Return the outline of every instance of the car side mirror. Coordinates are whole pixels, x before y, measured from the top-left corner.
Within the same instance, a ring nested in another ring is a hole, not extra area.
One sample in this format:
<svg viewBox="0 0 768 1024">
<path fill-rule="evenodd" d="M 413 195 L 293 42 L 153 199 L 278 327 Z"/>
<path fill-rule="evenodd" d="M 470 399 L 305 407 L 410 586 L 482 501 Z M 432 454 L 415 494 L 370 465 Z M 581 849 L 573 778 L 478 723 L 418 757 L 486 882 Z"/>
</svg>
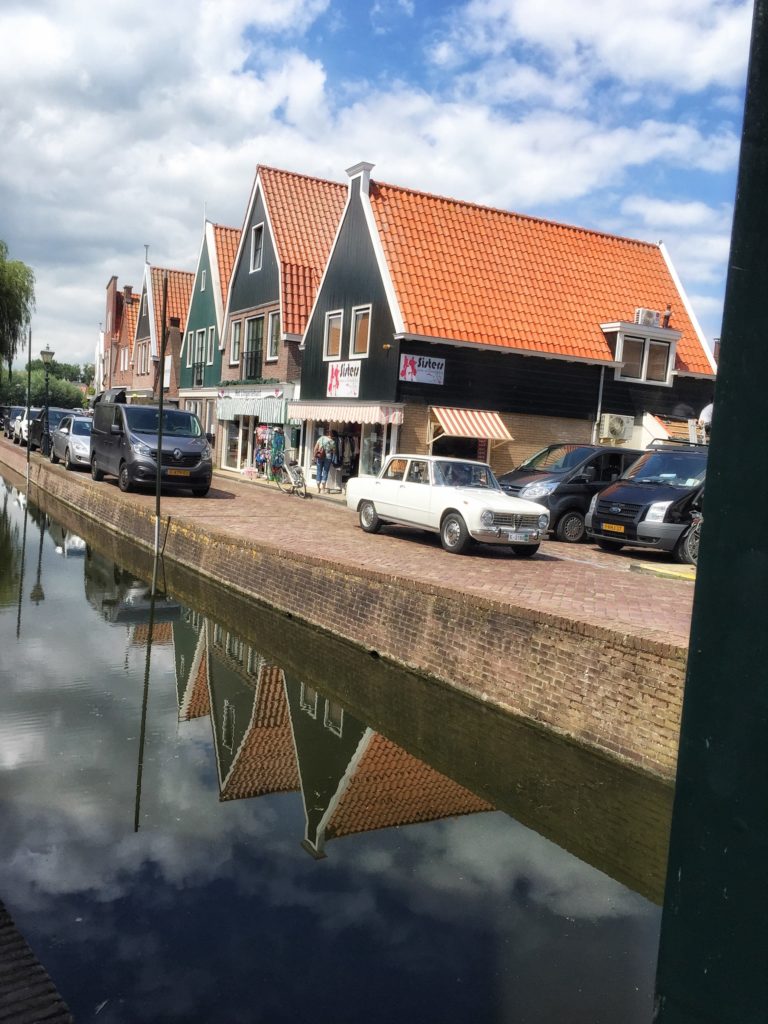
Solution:
<svg viewBox="0 0 768 1024">
<path fill-rule="evenodd" d="M 122 435 L 122 428 L 117 424 L 112 424 L 110 428 L 110 433 L 113 435 Z"/>
<path fill-rule="evenodd" d="M 205 437 L 210 446 L 214 446 L 215 442 L 215 435 L 212 433 L 206 433 Z"/>
</svg>

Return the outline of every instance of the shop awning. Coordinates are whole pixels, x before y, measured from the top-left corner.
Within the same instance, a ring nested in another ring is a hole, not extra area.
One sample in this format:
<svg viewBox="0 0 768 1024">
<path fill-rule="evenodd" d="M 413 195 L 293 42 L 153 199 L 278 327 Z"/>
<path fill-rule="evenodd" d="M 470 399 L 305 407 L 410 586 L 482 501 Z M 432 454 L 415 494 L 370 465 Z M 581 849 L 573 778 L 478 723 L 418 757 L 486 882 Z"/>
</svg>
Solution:
<svg viewBox="0 0 768 1024">
<path fill-rule="evenodd" d="M 444 435 L 462 437 L 489 439 L 501 442 L 514 440 L 512 436 L 504 425 L 498 412 L 484 410 L 432 407 L 431 411 L 443 432 L 433 437 L 433 441 Z"/>
<path fill-rule="evenodd" d="M 219 398 L 217 402 L 217 419 L 222 420 L 231 420 L 236 417 L 249 416 L 257 416 L 262 423 L 284 424 L 286 420 L 285 411 L 286 402 L 284 398 L 271 395 L 240 395 L 236 394 Z"/>
<path fill-rule="evenodd" d="M 291 401 L 288 405 L 288 418 L 292 420 L 309 420 L 339 423 L 370 423 L 400 425 L 403 421 L 403 409 L 401 405 L 384 405 L 377 403 L 362 403 Z"/>
</svg>

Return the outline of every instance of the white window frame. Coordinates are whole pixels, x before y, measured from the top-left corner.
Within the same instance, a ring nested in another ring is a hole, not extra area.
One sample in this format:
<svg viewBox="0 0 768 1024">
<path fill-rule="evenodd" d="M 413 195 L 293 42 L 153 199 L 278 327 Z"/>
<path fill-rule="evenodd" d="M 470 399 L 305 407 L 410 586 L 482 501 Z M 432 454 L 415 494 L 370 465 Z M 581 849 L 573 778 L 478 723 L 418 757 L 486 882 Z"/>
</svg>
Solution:
<svg viewBox="0 0 768 1024">
<path fill-rule="evenodd" d="M 215 326 L 209 326 L 208 331 L 206 358 L 207 365 L 212 365 L 214 360 L 215 340 Z"/>
<path fill-rule="evenodd" d="M 280 311 L 269 312 L 267 328 L 267 344 L 266 349 L 265 362 L 276 362 L 279 357 L 279 333 Z M 275 352 L 272 351 L 273 329 L 273 325 L 276 320 L 278 324 L 278 335 L 275 345 Z"/>
<path fill-rule="evenodd" d="M 300 709 L 314 719 L 317 717 L 318 703 L 318 691 L 302 682 L 300 686 L 300 696 L 299 701 Z M 312 698 L 308 695 L 312 693 Z"/>
<path fill-rule="evenodd" d="M 624 357 L 624 346 L 626 340 L 641 342 L 643 346 L 641 373 L 639 377 L 625 375 L 623 365 L 615 367 L 615 379 L 627 383 L 635 383 L 663 387 L 672 387 L 677 341 L 638 331 L 619 331 L 617 339 L 616 361 L 621 363 Z M 664 380 L 655 380 L 647 378 L 649 354 L 652 343 L 666 345 L 668 349 L 667 372 Z"/>
<path fill-rule="evenodd" d="M 264 226 L 264 222 L 251 226 L 250 273 L 256 272 L 262 269 L 263 263 L 264 237 L 265 235 Z M 255 241 L 257 232 L 260 232 L 260 239 L 261 243 L 257 252 L 255 248 Z"/>
<path fill-rule="evenodd" d="M 186 364 L 187 368 L 191 368 L 193 360 L 194 332 L 191 331 L 187 333 L 187 341 Z"/>
<path fill-rule="evenodd" d="M 344 314 L 342 309 L 326 311 L 324 326 L 323 353 L 323 361 L 341 361 L 343 353 L 343 328 Z M 331 319 L 338 316 L 340 321 L 339 328 L 339 350 L 337 355 L 329 355 L 328 348 L 329 328 Z"/>
<path fill-rule="evenodd" d="M 204 292 L 206 288 L 206 271 L 204 268 L 201 272 L 201 279 L 200 292 Z"/>
<path fill-rule="evenodd" d="M 336 701 L 332 701 L 326 698 L 324 709 L 324 727 L 337 736 L 341 737 L 343 732 L 344 714 L 344 708 Z M 331 714 L 331 709 L 332 705 L 336 705 L 339 710 L 339 715 L 338 719 L 333 718 Z"/>
<path fill-rule="evenodd" d="M 351 312 L 351 317 L 349 341 L 349 360 L 367 358 L 369 354 L 370 348 L 372 309 L 371 303 L 352 307 Z M 368 333 L 365 353 L 355 353 L 353 350 L 354 346 L 356 314 L 363 312 L 367 312 L 368 316 Z"/>
<path fill-rule="evenodd" d="M 229 366 L 239 365 L 242 348 L 242 320 L 233 320 L 230 325 Z M 235 328 L 237 328 L 237 355 L 234 354 L 235 332 Z"/>
<path fill-rule="evenodd" d="M 195 364 L 205 361 L 206 333 L 205 327 L 196 331 L 196 337 L 194 359 Z"/>
</svg>

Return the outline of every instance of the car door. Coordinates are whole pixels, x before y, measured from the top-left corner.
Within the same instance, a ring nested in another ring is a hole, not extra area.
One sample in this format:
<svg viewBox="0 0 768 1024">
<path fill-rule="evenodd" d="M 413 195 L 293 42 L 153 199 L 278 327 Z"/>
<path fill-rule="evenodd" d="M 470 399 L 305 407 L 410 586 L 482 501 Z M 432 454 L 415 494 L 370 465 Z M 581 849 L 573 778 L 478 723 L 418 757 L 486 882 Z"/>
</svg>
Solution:
<svg viewBox="0 0 768 1024">
<path fill-rule="evenodd" d="M 424 526 L 430 525 L 430 499 L 431 487 L 429 473 L 429 463 L 425 460 L 414 458 L 409 461 L 404 478 L 401 482 L 398 497 L 402 517 L 417 525 Z"/>
<path fill-rule="evenodd" d="M 402 518 L 402 510 L 400 504 L 400 486 L 404 479 L 407 466 L 407 460 L 399 456 L 393 456 L 388 461 L 381 475 L 373 481 L 372 496 L 374 504 L 380 515 L 386 518 L 390 517 L 398 519 Z"/>
<path fill-rule="evenodd" d="M 70 433 L 72 420 L 71 417 L 64 416 L 52 436 L 52 448 L 56 457 L 63 459 L 68 438 Z"/>
</svg>

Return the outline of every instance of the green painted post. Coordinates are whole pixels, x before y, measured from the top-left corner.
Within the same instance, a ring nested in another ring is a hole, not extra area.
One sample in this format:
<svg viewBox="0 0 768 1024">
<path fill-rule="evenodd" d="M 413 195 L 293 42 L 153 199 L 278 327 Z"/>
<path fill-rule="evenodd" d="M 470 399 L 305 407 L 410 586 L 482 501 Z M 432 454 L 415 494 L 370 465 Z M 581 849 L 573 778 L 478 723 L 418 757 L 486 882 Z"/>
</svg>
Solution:
<svg viewBox="0 0 768 1024">
<path fill-rule="evenodd" d="M 656 1024 L 754 1024 L 768 1022 L 768 418 L 768 45 L 767 0 L 756 0 L 722 336 L 687 675 L 657 978 Z"/>
</svg>

